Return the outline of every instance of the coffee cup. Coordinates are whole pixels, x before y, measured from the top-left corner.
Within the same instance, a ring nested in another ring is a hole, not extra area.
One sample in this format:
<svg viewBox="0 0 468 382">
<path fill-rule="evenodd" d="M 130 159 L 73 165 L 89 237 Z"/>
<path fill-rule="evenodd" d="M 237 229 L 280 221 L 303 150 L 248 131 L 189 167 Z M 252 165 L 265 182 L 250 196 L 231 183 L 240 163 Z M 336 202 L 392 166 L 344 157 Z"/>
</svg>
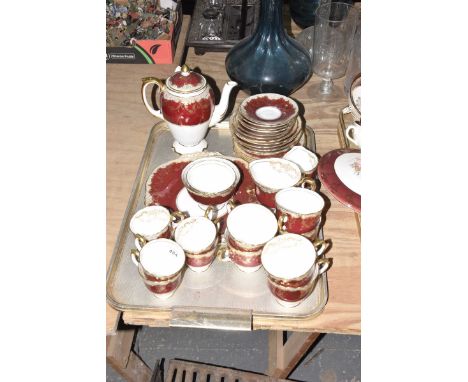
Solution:
<svg viewBox="0 0 468 382">
<path fill-rule="evenodd" d="M 278 303 L 286 307 L 294 307 L 298 305 L 308 297 L 315 287 L 319 276 L 328 270 L 332 263 L 331 259 L 323 258 L 319 258 L 328 247 L 328 242 L 322 240 L 318 240 L 313 243 L 301 235 L 289 233 L 275 237 L 264 246 L 261 257 L 262 264 L 267 274 L 267 281 L 269 289 Z"/>
<path fill-rule="evenodd" d="M 359 122 L 354 122 L 354 123 L 348 126 L 345 131 L 346 137 L 352 142 L 359 147 L 361 147 L 360 137 L 361 133 L 361 126 Z"/>
<path fill-rule="evenodd" d="M 275 208 L 275 194 L 282 189 L 302 184 L 308 184 L 315 189 L 315 183 L 309 180 L 304 180 L 301 170 L 297 164 L 286 159 L 280 158 L 269 158 L 251 161 L 249 165 L 249 171 L 256 185 L 256 195 L 259 202 L 269 208 Z"/>
<path fill-rule="evenodd" d="M 279 191 L 275 197 L 276 212 L 278 217 L 278 226 L 280 234 L 291 233 L 301 234 L 311 240 L 316 239 L 320 225 L 322 212 L 325 205 L 324 199 L 316 192 L 305 188 L 295 187 L 291 187 Z"/>
<path fill-rule="evenodd" d="M 203 217 L 191 217 L 186 219 L 179 223 L 174 235 L 175 240 L 184 250 L 186 257 L 187 266 L 194 272 L 202 272 L 207 270 L 212 263 L 215 257 L 217 248 L 218 240 L 219 220 L 214 222 L 208 219 L 209 208 Z"/>
<path fill-rule="evenodd" d="M 229 257 L 241 271 L 249 273 L 257 271 L 261 266 L 261 253 L 264 245 L 276 235 L 277 231 L 277 222 L 273 213 L 267 208 L 259 204 L 253 203 L 247 203 L 235 207 L 228 215 L 227 220 L 226 240 Z"/>
<path fill-rule="evenodd" d="M 166 299 L 172 296 L 180 284 L 182 279 L 182 272 L 185 262 L 185 255 L 181 246 L 172 240 L 164 238 L 159 238 L 145 243 L 141 250 L 133 249 L 131 251 L 132 261 L 137 265 L 139 273 L 143 280 L 147 289 L 160 299 Z"/>
<path fill-rule="evenodd" d="M 149 206 L 141 209 L 136 212 L 131 219 L 129 225 L 130 229 L 136 238 L 135 243 L 136 247 L 140 250 L 144 241 L 149 241 L 160 238 L 170 238 L 172 234 L 172 223 L 184 219 L 185 215 L 182 213 L 177 211 L 172 213 L 166 208 L 162 206 L 157 205 L 153 206 Z"/>
</svg>

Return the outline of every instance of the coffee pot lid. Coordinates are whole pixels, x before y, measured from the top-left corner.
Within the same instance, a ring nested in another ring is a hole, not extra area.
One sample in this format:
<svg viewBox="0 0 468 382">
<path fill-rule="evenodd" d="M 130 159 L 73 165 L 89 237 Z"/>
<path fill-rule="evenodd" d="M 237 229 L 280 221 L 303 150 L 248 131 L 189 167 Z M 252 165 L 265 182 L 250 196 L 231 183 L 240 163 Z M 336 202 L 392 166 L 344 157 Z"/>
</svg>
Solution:
<svg viewBox="0 0 468 382">
<path fill-rule="evenodd" d="M 206 79 L 200 74 L 190 70 L 190 69 L 187 65 L 183 65 L 180 71 L 177 72 L 167 79 L 166 86 L 171 90 L 176 92 L 185 93 L 189 93 L 197 91 L 201 89 L 206 86 Z"/>
</svg>

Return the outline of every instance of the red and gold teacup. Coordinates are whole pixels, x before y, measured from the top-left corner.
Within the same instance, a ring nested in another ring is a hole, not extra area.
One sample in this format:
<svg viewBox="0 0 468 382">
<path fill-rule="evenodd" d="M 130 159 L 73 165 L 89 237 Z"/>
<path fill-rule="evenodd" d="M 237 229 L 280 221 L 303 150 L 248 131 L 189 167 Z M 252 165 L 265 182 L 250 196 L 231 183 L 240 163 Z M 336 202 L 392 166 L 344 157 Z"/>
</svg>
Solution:
<svg viewBox="0 0 468 382">
<path fill-rule="evenodd" d="M 185 218 L 184 214 L 177 211 L 172 213 L 165 207 L 158 205 L 144 207 L 135 213 L 130 221 L 129 228 L 136 237 L 135 244 L 139 251 L 147 240 L 149 241 L 160 238 L 171 238 L 172 234 L 172 223 L 176 222 Z"/>
<path fill-rule="evenodd" d="M 227 202 L 235 192 L 241 178 L 240 171 L 234 163 L 226 159 L 212 156 L 198 159 L 187 165 L 182 172 L 181 177 L 183 183 L 191 197 L 196 201 L 204 205 L 216 206 Z"/>
<path fill-rule="evenodd" d="M 307 298 L 314 289 L 319 276 L 323 273 L 328 270 L 332 263 L 331 259 L 323 258 L 317 258 L 325 251 L 328 246 L 328 242 L 321 240 L 313 242 L 298 234 L 285 234 L 276 237 L 266 244 L 262 252 L 261 259 L 263 266 L 267 273 L 267 280 L 269 288 L 278 303 L 286 307 L 293 307 L 298 305 Z"/>
<path fill-rule="evenodd" d="M 230 258 L 241 271 L 250 273 L 258 270 L 261 266 L 261 253 L 264 245 L 276 235 L 277 231 L 277 222 L 273 213 L 268 209 L 260 204 L 252 203 L 248 203 L 235 207 L 229 214 L 227 220 L 227 229 L 226 234 L 227 248 Z"/>
<path fill-rule="evenodd" d="M 313 241 L 316 237 L 320 226 L 322 212 L 325 204 L 324 199 L 316 192 L 305 188 L 295 187 L 285 189 L 281 190 L 276 194 L 275 199 L 276 211 L 278 219 L 278 227 L 281 234 L 288 233 L 294 233 L 302 235 Z"/>
<path fill-rule="evenodd" d="M 185 262 L 185 255 L 181 246 L 172 240 L 164 238 L 160 238 L 144 243 L 142 250 L 132 249 L 131 252 L 132 260 L 137 265 L 139 273 L 148 289 L 157 297 L 161 299 L 166 299 L 172 296 L 180 284 L 182 279 L 182 272 Z"/>
<path fill-rule="evenodd" d="M 275 208 L 275 195 L 279 190 L 300 184 L 302 180 L 302 175 L 301 170 L 298 165 L 288 160 L 280 158 L 269 158 L 251 161 L 249 165 L 249 171 L 256 185 L 256 195 L 259 202 L 265 206 L 271 208 Z"/>
<path fill-rule="evenodd" d="M 207 218 L 209 211 L 208 209 L 204 217 L 191 217 L 184 220 L 179 224 L 175 231 L 175 240 L 184 250 L 188 267 L 195 272 L 202 272 L 207 270 L 214 260 L 216 253 L 218 241 L 219 220 L 214 222 Z"/>
</svg>

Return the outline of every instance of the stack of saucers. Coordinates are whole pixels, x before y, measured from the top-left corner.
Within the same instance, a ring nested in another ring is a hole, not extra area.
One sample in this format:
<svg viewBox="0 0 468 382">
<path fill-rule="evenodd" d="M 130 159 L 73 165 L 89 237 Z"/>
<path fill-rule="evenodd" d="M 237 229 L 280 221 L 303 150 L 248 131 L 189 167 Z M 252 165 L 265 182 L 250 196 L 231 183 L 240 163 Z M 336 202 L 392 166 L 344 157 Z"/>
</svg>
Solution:
<svg viewBox="0 0 468 382">
<path fill-rule="evenodd" d="M 266 93 L 251 96 L 244 100 L 241 104 L 237 112 L 232 117 L 230 121 L 230 126 L 234 142 L 234 151 L 240 157 L 248 161 L 261 158 L 272 157 L 281 157 L 293 147 L 299 143 L 303 134 L 303 125 L 301 120 L 298 116 L 298 106 L 295 101 L 285 96 L 272 93 Z"/>
</svg>

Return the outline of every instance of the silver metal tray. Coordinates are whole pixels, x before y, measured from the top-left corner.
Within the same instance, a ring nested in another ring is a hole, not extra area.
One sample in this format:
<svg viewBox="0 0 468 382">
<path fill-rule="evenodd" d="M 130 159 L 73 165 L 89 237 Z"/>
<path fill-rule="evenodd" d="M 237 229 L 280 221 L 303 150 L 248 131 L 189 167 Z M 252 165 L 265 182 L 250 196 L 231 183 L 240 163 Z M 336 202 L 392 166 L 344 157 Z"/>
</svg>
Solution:
<svg viewBox="0 0 468 382">
<path fill-rule="evenodd" d="M 166 162 L 181 157 L 172 150 L 173 139 L 164 122 L 160 122 L 152 128 L 120 230 L 107 275 L 107 300 L 110 305 L 120 311 L 136 311 L 171 312 L 170 326 L 177 326 L 243 330 L 252 330 L 252 316 L 295 318 L 310 318 L 319 314 L 327 302 L 328 294 L 326 273 L 319 279 L 313 293 L 297 307 L 287 308 L 278 304 L 267 287 L 266 275 L 263 268 L 251 274 L 240 272 L 233 263 L 224 261 L 217 258 L 209 269 L 201 274 L 186 270 L 181 284 L 172 297 L 167 300 L 160 300 L 147 290 L 130 256 L 130 251 L 134 246 L 134 237 L 129 228 L 129 222 L 133 214 L 139 209 L 144 207 L 146 181 L 156 167 Z M 234 156 L 230 131 L 227 122 L 210 129 L 207 139 L 209 151 Z M 315 141 L 312 129 L 306 127 L 303 145 L 315 152 Z"/>
</svg>

